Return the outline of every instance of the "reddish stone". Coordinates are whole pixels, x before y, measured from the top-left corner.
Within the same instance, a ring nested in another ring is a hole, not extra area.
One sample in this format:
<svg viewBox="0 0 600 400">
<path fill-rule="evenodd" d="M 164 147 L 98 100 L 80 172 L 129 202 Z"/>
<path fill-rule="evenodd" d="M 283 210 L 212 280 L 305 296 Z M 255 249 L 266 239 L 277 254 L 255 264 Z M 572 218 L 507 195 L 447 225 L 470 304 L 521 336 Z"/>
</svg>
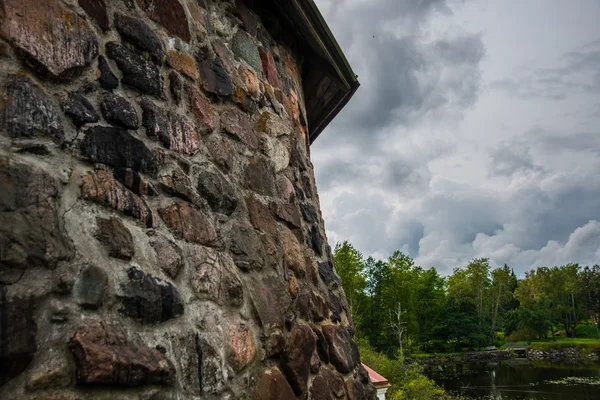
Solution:
<svg viewBox="0 0 600 400">
<path fill-rule="evenodd" d="M 265 50 L 261 48 L 260 51 L 260 58 L 262 63 L 262 67 L 268 82 L 275 88 L 281 88 L 282 86 L 278 74 L 274 59 L 272 54 L 269 50 Z"/>
<path fill-rule="evenodd" d="M 69 343 L 69 347 L 74 357 L 77 370 L 76 378 L 79 384 L 104 385 L 137 386 L 148 384 L 171 384 L 176 371 L 170 361 L 160 352 L 145 345 L 138 338 L 128 338 L 126 330 L 119 326 L 93 322 L 78 329 Z"/>
<path fill-rule="evenodd" d="M 297 327 L 292 331 L 288 340 L 285 359 L 283 367 L 285 373 L 296 395 L 301 395 L 306 392 L 308 380 L 310 373 L 311 358 L 316 348 L 316 339 L 310 327 L 306 325 L 302 325 Z"/>
<path fill-rule="evenodd" d="M 230 108 L 221 115 L 221 122 L 224 130 L 228 133 L 236 138 L 253 150 L 258 147 L 258 141 L 256 136 L 253 131 L 248 115 L 236 108 Z"/>
<path fill-rule="evenodd" d="M 167 148 L 183 154 L 192 155 L 196 153 L 200 146 L 200 138 L 195 126 L 188 118 L 177 113 L 159 108 L 151 101 L 147 99 L 143 99 L 140 103 L 143 111 L 143 124 L 146 129 L 147 136 L 157 136 L 166 148 Z"/>
<path fill-rule="evenodd" d="M 290 295 L 293 299 L 297 298 L 298 294 L 299 287 L 298 285 L 298 281 L 296 277 L 292 276 L 289 281 L 289 289 Z"/>
<path fill-rule="evenodd" d="M 212 131 L 214 128 L 214 122 L 212 108 L 209 102 L 195 85 L 187 83 L 185 86 L 189 106 L 190 110 L 194 116 L 198 129 L 202 131 Z"/>
<path fill-rule="evenodd" d="M 85 20 L 74 13 L 64 10 L 58 0 L 36 1 L 10 0 L 4 0 L 1 4 L 0 21 L 0 36 L 8 41 L 19 50 L 19 54 L 35 69 L 44 75 L 49 75 L 54 78 L 69 80 L 79 75 L 83 70 L 98 54 L 98 44 L 97 39 Z"/>
<path fill-rule="evenodd" d="M 310 389 L 311 399 L 314 400 L 328 400 L 344 398 L 346 392 L 344 380 L 338 373 L 333 371 L 328 368 L 321 368 L 319 374 L 314 378 Z"/>
<path fill-rule="evenodd" d="M 195 80 L 199 78 L 199 74 L 196 63 L 194 59 L 184 52 L 176 50 L 170 50 L 167 55 L 167 62 L 170 66 L 192 79 Z"/>
<path fill-rule="evenodd" d="M 217 239 L 217 235 L 215 230 L 207 216 L 201 211 L 195 208 L 188 203 L 182 201 L 178 201 L 170 206 L 159 210 L 159 214 L 166 224 L 177 237 L 185 239 L 186 241 L 205 245 L 209 245 L 214 244 Z"/>
<path fill-rule="evenodd" d="M 202 10 L 198 4 L 198 0 L 187 0 L 187 7 L 190 13 L 191 17 L 191 21 L 195 28 L 198 33 L 202 35 L 206 35 L 205 20 Z"/>
<path fill-rule="evenodd" d="M 266 327 L 283 328 L 284 320 L 284 316 L 291 302 L 288 286 L 284 279 L 278 276 L 262 276 L 252 275 L 246 277 L 246 285 L 261 326 Z"/>
<path fill-rule="evenodd" d="M 279 194 L 282 200 L 287 203 L 295 201 L 295 190 L 293 185 L 290 180 L 286 177 L 282 175 L 282 176 L 278 177 L 278 181 L 277 183 L 279 191 Z"/>
<path fill-rule="evenodd" d="M 227 139 L 219 136 L 212 136 L 206 143 L 210 155 L 215 163 L 223 172 L 228 173 L 233 166 L 234 162 L 235 152 L 232 146 Z"/>
<path fill-rule="evenodd" d="M 260 201 L 259 198 L 249 193 L 245 198 L 246 205 L 248 209 L 250 220 L 252 225 L 256 229 L 274 236 L 277 234 L 277 224 L 276 222 L 270 213 L 267 205 Z"/>
<path fill-rule="evenodd" d="M 272 208 L 275 216 L 286 223 L 290 229 L 297 228 L 301 228 L 301 214 L 298 205 L 290 203 L 284 204 L 273 203 Z"/>
<path fill-rule="evenodd" d="M 79 0 L 78 3 L 81 8 L 91 17 L 95 20 L 98 25 L 105 31 L 109 29 L 110 25 L 106 7 L 104 0 Z"/>
<path fill-rule="evenodd" d="M 265 371 L 258 384 L 252 398 L 254 400 L 287 400 L 294 399 L 295 397 L 294 393 L 282 373 L 276 368 L 272 368 L 272 369 Z"/>
<path fill-rule="evenodd" d="M 253 98 L 258 98 L 261 94 L 260 82 L 255 72 L 247 68 L 241 66 L 238 70 L 241 79 L 249 93 Z"/>
<path fill-rule="evenodd" d="M 147 227 L 152 227 L 153 223 L 153 215 L 152 211 L 145 201 L 140 197 L 131 192 L 111 176 L 108 172 L 101 170 L 95 170 L 82 177 L 83 181 L 81 188 L 81 193 L 83 198 L 95 201 L 99 203 L 104 204 L 126 215 L 140 220 L 145 223 Z"/>
<path fill-rule="evenodd" d="M 138 4 L 152 20 L 163 26 L 168 32 L 179 37 L 188 43 L 191 38 L 187 18 L 184 9 L 179 0 L 138 0 Z"/>
<path fill-rule="evenodd" d="M 331 361 L 338 371 L 344 374 L 349 373 L 354 367 L 358 363 L 356 351 L 352 347 L 353 342 L 347 330 L 340 326 L 331 325 L 327 325 L 322 327 L 324 335 L 329 345 L 329 353 Z"/>
<path fill-rule="evenodd" d="M 247 326 L 243 324 L 233 323 L 229 325 L 228 334 L 228 359 L 230 364 L 236 373 L 240 371 L 252 362 L 256 354 L 256 349 L 251 332 Z"/>
<path fill-rule="evenodd" d="M 306 274 L 306 268 L 301 245 L 300 244 L 295 236 L 289 229 L 283 228 L 280 232 L 279 238 L 280 240 L 286 266 L 292 270 L 297 277 L 304 277 Z"/>
<path fill-rule="evenodd" d="M 229 73 L 233 72 L 233 64 L 232 60 L 233 56 L 231 52 L 223 42 L 217 39 L 213 44 L 213 48 L 215 52 L 222 61 L 225 68 Z"/>
<path fill-rule="evenodd" d="M 163 271 L 173 279 L 175 279 L 184 264 L 183 260 L 182 251 L 176 244 L 161 236 L 160 236 L 150 242 L 152 247 L 156 253 L 156 259 L 158 266 L 160 266 Z"/>
</svg>

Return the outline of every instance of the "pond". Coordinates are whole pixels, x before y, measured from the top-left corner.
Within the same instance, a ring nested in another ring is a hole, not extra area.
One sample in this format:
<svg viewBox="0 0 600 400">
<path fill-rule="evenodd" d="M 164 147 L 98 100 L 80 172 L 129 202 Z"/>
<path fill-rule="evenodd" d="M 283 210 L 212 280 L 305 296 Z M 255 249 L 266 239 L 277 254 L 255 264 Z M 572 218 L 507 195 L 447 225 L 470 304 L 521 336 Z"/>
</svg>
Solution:
<svg viewBox="0 0 600 400">
<path fill-rule="evenodd" d="M 495 363 L 461 364 L 431 367 L 426 373 L 441 386 L 447 390 L 474 399 L 515 400 L 589 400 L 600 399 L 600 365 L 570 366 L 545 363 L 534 363 L 527 360 L 512 360 Z"/>
</svg>

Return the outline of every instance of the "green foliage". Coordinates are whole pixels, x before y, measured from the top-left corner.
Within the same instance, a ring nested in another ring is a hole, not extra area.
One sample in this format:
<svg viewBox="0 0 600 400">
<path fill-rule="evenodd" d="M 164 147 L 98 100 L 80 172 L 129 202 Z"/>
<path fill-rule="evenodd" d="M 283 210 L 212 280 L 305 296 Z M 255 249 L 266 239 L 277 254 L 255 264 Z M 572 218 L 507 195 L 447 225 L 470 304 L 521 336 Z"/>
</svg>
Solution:
<svg viewBox="0 0 600 400">
<path fill-rule="evenodd" d="M 532 343 L 526 348 L 529 350 L 537 350 L 546 351 L 555 349 L 556 350 L 563 350 L 569 348 L 576 348 L 587 353 L 600 352 L 600 343 L 584 341 L 584 339 L 572 339 L 568 341 L 546 342 L 538 342 Z"/>
<path fill-rule="evenodd" d="M 358 344 L 362 362 L 382 375 L 387 378 L 392 386 L 388 391 L 387 397 L 396 400 L 408 400 L 451 399 L 446 394 L 443 389 L 438 386 L 431 380 L 424 375 L 423 367 L 418 363 L 408 364 L 399 359 L 391 359 L 371 347 L 365 339 L 359 339 Z"/>
<path fill-rule="evenodd" d="M 417 374 L 390 398 L 393 400 L 413 400 L 446 399 L 450 399 L 450 397 L 443 389 L 436 385 L 434 381 L 421 374 Z"/>
<path fill-rule="evenodd" d="M 561 336 L 599 338 L 595 323 L 600 323 L 600 266 L 582 268 L 575 263 L 557 267 L 540 267 L 526 273 L 520 280 L 508 265 L 493 269 L 490 260 L 485 258 L 473 259 L 464 266 L 455 268 L 449 277 L 440 276 L 435 268 L 423 269 L 404 253 L 397 251 L 384 261 L 370 257 L 365 259 L 359 250 L 346 241 L 335 246 L 334 259 L 337 272 L 340 276 L 355 328 L 355 335 L 386 360 L 373 359 L 396 375 L 398 366 L 387 362 L 415 353 L 446 353 L 477 349 L 493 345 L 500 348 L 507 342 L 540 340 L 562 340 Z M 593 323 L 583 328 L 579 322 L 589 320 Z"/>
</svg>

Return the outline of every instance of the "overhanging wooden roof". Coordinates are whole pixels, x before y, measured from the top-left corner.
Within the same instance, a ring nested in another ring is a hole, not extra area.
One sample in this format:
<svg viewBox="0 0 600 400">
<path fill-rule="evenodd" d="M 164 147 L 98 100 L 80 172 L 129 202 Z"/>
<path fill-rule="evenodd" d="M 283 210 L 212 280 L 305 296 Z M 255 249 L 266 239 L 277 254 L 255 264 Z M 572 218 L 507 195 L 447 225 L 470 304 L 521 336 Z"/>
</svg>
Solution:
<svg viewBox="0 0 600 400">
<path fill-rule="evenodd" d="M 303 75 L 304 95 L 310 140 L 312 144 L 316 139 L 347 103 L 360 85 L 357 77 L 316 5 L 313 0 L 249 0 L 250 3 L 261 3 L 275 13 L 285 24 L 286 31 L 290 31 L 303 46 L 308 54 L 304 54 Z"/>
</svg>

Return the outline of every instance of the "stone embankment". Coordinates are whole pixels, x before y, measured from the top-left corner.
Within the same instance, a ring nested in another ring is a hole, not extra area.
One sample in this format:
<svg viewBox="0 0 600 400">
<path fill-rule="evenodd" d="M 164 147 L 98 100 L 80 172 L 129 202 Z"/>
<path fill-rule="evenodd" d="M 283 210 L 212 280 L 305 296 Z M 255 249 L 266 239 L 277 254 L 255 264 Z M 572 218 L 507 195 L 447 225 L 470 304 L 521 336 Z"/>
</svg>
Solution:
<svg viewBox="0 0 600 400">
<path fill-rule="evenodd" d="M 302 70 L 315 59 L 305 61 L 296 31 L 270 14 L 272 8 L 248 9 L 255 1 L 195 0 L 0 0 L 0 399 L 51 400 L 115 399 L 130 400 L 213 399 L 372 399 L 376 394 L 360 361 L 347 304 L 325 235 L 312 166 Z"/>
</svg>

